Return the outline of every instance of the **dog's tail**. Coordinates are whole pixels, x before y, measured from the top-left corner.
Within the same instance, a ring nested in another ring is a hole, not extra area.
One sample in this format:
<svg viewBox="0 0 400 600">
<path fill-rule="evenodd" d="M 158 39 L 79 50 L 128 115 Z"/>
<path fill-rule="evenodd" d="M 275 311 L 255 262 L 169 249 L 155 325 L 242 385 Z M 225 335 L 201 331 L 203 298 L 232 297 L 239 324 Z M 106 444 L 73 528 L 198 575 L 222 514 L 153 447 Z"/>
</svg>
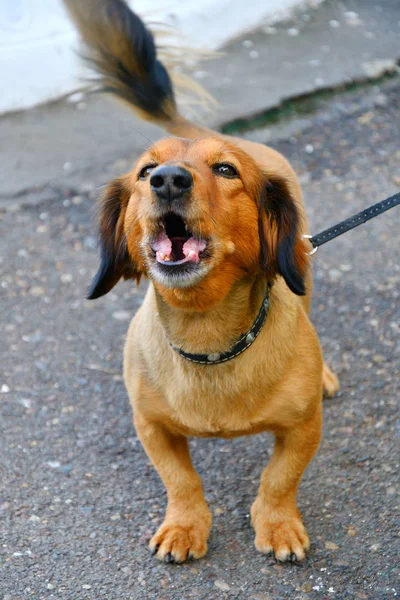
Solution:
<svg viewBox="0 0 400 600">
<path fill-rule="evenodd" d="M 100 86 L 103 91 L 110 92 L 128 103 L 141 118 L 154 122 L 175 135 L 194 138 L 210 133 L 207 129 L 188 122 L 178 113 L 173 87 L 169 73 L 157 57 L 157 51 L 152 33 L 146 27 L 142 21 L 128 6 L 124 0 L 63 0 L 81 35 L 87 49 L 86 57 L 98 73 Z"/>
</svg>

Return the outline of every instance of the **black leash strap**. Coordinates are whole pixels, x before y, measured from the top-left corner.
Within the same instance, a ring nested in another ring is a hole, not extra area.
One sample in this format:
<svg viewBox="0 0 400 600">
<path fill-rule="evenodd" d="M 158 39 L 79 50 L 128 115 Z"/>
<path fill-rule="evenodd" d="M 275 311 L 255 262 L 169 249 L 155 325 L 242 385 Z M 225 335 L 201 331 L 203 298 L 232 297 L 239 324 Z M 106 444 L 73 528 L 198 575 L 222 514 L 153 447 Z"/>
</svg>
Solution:
<svg viewBox="0 0 400 600">
<path fill-rule="evenodd" d="M 362 224 L 390 209 L 400 204 L 400 191 L 394 195 L 370 207 L 314 236 L 303 236 L 308 238 L 314 249 L 310 254 L 314 253 L 318 247 Z"/>
</svg>

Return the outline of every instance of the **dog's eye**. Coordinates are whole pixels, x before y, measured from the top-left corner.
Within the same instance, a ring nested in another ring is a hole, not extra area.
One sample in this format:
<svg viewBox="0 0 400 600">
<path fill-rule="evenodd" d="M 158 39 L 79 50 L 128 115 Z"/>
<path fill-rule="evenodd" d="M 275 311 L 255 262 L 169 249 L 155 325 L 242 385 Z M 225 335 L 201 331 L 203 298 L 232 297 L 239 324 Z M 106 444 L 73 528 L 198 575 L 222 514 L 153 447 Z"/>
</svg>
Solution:
<svg viewBox="0 0 400 600">
<path fill-rule="evenodd" d="M 140 170 L 138 178 L 142 180 L 145 180 L 154 168 L 157 167 L 157 164 L 149 164 L 147 165 L 146 165 Z"/>
<path fill-rule="evenodd" d="M 214 165 L 213 164 L 212 169 L 214 174 L 217 175 L 227 178 L 238 178 L 239 176 L 237 169 L 231 164 L 227 163 L 218 163 Z"/>
</svg>

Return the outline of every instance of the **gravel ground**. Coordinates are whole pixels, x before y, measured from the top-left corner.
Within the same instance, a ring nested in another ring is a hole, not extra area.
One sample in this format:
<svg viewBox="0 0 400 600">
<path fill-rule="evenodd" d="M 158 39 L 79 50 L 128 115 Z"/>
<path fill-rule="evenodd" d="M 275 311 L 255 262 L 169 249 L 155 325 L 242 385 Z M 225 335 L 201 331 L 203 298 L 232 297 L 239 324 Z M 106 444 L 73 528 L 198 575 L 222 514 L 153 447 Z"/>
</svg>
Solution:
<svg viewBox="0 0 400 600">
<path fill-rule="evenodd" d="M 256 493 L 259 475 L 271 453 L 271 437 L 263 435 L 233 440 L 192 440 L 193 459 L 202 477 L 214 520 L 208 555 L 200 561 L 178 566 L 161 564 L 150 557 L 146 543 L 164 515 L 165 492 L 136 437 L 121 375 L 122 347 L 129 320 L 140 303 L 144 290 L 122 283 L 104 299 L 88 303 L 83 297 L 97 263 L 92 195 L 63 188 L 59 199 L 31 209 L 10 210 L 0 216 L 2 255 L 0 265 L 2 370 L 0 382 L 1 442 L 2 447 L 0 504 L 1 548 L 1 596 L 3 600 L 36 599 L 98 600 L 211 598 L 256 600 L 305 599 L 387 599 L 396 597 L 399 549 L 398 502 L 400 315 L 399 301 L 400 281 L 400 207 L 320 249 L 315 259 L 315 291 L 313 316 L 327 359 L 341 377 L 342 390 L 336 398 L 325 403 L 324 440 L 300 487 L 299 504 L 312 541 L 310 556 L 302 566 L 276 564 L 254 550 L 248 510 Z M 309 130 L 273 144 L 292 161 L 303 183 L 313 233 L 395 192 L 400 186 L 400 86 L 383 89 L 375 108 L 348 116 L 344 100 L 334 121 L 319 114 Z M 364 98 L 352 96 L 352 109 Z M 372 89 L 361 94 L 377 94 Z"/>
</svg>

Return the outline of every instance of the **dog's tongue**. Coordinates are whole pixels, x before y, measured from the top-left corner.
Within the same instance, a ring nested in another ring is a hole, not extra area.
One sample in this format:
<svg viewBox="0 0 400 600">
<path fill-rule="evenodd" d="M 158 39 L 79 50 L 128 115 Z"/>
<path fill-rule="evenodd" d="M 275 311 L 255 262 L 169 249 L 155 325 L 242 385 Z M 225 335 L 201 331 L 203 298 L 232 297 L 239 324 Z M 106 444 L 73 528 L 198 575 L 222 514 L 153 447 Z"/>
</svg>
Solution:
<svg viewBox="0 0 400 600">
<path fill-rule="evenodd" d="M 184 244 L 182 238 L 173 238 L 172 240 L 164 233 L 159 236 L 159 237 L 153 244 L 153 248 L 156 252 L 156 260 L 165 262 L 172 261 L 173 245 L 176 247 L 179 243 L 183 245 L 181 247 L 183 256 L 182 261 L 200 262 L 199 253 L 203 251 L 206 247 L 206 242 L 193 237 L 189 238 Z"/>
</svg>

